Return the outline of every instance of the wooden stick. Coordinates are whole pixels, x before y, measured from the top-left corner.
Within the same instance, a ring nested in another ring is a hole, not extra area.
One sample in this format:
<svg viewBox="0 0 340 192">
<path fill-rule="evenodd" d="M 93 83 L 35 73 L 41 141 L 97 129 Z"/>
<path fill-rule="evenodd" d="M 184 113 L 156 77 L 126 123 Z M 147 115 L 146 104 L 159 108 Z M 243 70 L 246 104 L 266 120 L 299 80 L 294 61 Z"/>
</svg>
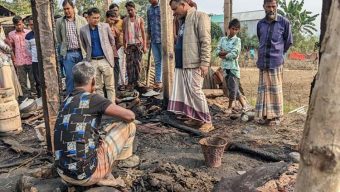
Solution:
<svg viewBox="0 0 340 192">
<path fill-rule="evenodd" d="M 42 114 L 44 113 L 40 114 L 25 121 L 23 121 L 23 123 L 28 124 L 34 121 L 44 117 L 44 114 Z"/>
<path fill-rule="evenodd" d="M 9 163 L 1 165 L 0 164 L 0 169 L 11 167 L 13 167 L 21 164 L 25 162 L 26 158 L 25 160 L 22 160 L 17 162 Z"/>
<path fill-rule="evenodd" d="M 222 89 L 203 89 L 203 92 L 207 98 L 214 98 L 224 96 L 224 93 Z"/>
<path fill-rule="evenodd" d="M 150 43 L 148 54 L 148 58 L 147 62 L 148 60 L 147 67 L 147 71 L 146 82 L 146 86 L 148 87 L 150 86 L 150 82 L 151 68 L 151 45 Z"/>
<path fill-rule="evenodd" d="M 162 54 L 163 76 L 163 81 L 164 99 L 166 104 L 169 99 L 173 88 L 174 74 L 174 70 L 175 66 L 174 59 L 174 45 L 173 24 L 173 15 L 172 17 L 173 12 L 170 7 L 169 4 L 170 0 L 165 0 L 160 4 L 161 14 L 161 25 L 162 47 Z"/>
<path fill-rule="evenodd" d="M 41 150 L 37 155 L 27 160 L 22 163 L 17 167 L 10 169 L 8 173 L 9 173 L 17 169 L 26 165 L 31 162 L 36 158 L 41 155 Z"/>
<path fill-rule="evenodd" d="M 49 152 L 54 152 L 54 129 L 60 104 L 60 93 L 58 81 L 59 74 L 58 73 L 58 66 L 56 58 L 55 40 L 53 26 L 54 21 L 52 15 L 53 12 L 51 4 L 54 1 L 46 0 L 31 0 L 32 13 L 34 22 L 34 30 L 37 49 L 40 77 L 41 78 L 43 105 L 43 109 L 46 128 L 46 141 Z"/>
<path fill-rule="evenodd" d="M 171 120 L 170 120 L 168 116 L 165 116 L 161 118 L 161 121 L 165 124 L 167 124 L 171 126 L 180 130 L 181 131 L 187 132 L 193 134 L 193 135 L 201 137 L 205 135 L 204 134 L 198 130 L 192 128 L 178 123 L 177 121 Z"/>
</svg>

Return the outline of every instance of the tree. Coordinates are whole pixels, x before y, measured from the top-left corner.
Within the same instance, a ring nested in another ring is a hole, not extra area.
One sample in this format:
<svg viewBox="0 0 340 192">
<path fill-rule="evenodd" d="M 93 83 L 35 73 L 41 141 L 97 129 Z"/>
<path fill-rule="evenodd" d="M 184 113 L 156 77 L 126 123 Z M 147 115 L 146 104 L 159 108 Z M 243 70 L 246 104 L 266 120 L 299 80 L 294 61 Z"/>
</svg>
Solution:
<svg viewBox="0 0 340 192">
<path fill-rule="evenodd" d="M 56 58 L 56 53 L 54 37 L 54 33 L 53 29 L 51 25 L 52 19 L 52 9 L 51 3 L 54 1 L 48 0 L 31 0 L 32 9 L 35 26 L 34 30 L 35 30 L 37 49 L 38 56 L 39 62 L 39 69 L 42 81 L 42 88 L 43 108 L 46 130 L 46 139 L 47 145 L 49 152 L 54 153 L 54 128 L 59 107 L 60 102 L 58 80 L 58 74 Z"/>
<path fill-rule="evenodd" d="M 2 0 L 0 2 L 3 6 L 4 5 L 12 11 L 17 15 L 22 15 L 20 16 L 27 14 L 31 14 L 31 5 L 29 1 L 25 0 L 14 0 L 10 1 Z"/>
<path fill-rule="evenodd" d="M 303 9 L 304 1 L 304 0 L 298 1 L 300 0 L 290 0 L 287 4 L 287 0 L 283 0 L 278 2 L 281 9 L 278 9 L 278 13 L 283 16 L 285 17 L 291 22 L 292 26 L 292 31 L 295 38 L 299 33 L 312 35 L 317 31 L 316 26 L 314 22 L 319 15 L 319 14 L 312 15 L 312 12 Z"/>
<path fill-rule="evenodd" d="M 59 2 L 59 0 L 53 0 L 53 5 L 52 3 L 53 9 L 53 15 L 62 15 L 63 11 L 64 10 L 60 7 Z"/>
<path fill-rule="evenodd" d="M 340 4 L 339 0 L 323 0 L 323 7 L 321 36 L 320 65 L 316 80 L 315 86 L 312 92 L 311 100 L 302 140 L 300 146 L 301 159 L 295 192 L 340 192 L 340 121 L 340 101 L 337 96 L 340 95 L 340 89 L 338 85 L 340 84 L 340 56 L 338 53 L 340 46 L 339 42 L 340 36 L 338 30 L 340 27 L 340 12 L 338 11 Z"/>
<path fill-rule="evenodd" d="M 96 7 L 100 9 L 102 13 L 101 14 L 103 15 L 105 10 L 103 9 L 104 5 L 104 4 L 103 0 L 76 0 L 76 5 L 78 12 L 78 14 L 81 14 L 86 11 L 90 8 L 92 7 Z"/>
<path fill-rule="evenodd" d="M 219 39 L 223 36 L 223 32 L 221 28 L 217 23 L 211 22 L 211 38 L 214 39 L 218 40 Z"/>
<path fill-rule="evenodd" d="M 134 0 L 132 1 L 136 4 L 137 14 L 143 18 L 145 22 L 146 25 L 146 18 L 147 10 L 149 5 L 148 1 L 144 0 Z M 126 16 L 127 15 L 127 11 L 126 10 L 125 5 L 127 1 L 128 0 L 123 0 L 119 2 L 120 12 L 120 13 L 122 16 Z"/>
<path fill-rule="evenodd" d="M 246 25 L 244 26 L 242 26 L 239 33 L 238 32 L 238 36 L 241 40 L 242 49 L 244 50 L 251 47 L 258 47 L 259 43 L 258 41 L 258 37 L 255 35 L 251 37 L 247 32 L 248 28 L 248 26 Z"/>
<path fill-rule="evenodd" d="M 145 0 L 133 0 L 134 3 L 137 4 L 137 11 L 138 15 L 142 17 L 145 21 L 146 20 L 147 10 L 149 6 L 149 1 Z M 164 0 L 163 2 L 165 2 Z"/>
<path fill-rule="evenodd" d="M 121 17 L 122 16 L 126 16 L 127 15 L 127 11 L 126 10 L 125 5 L 127 1 L 125 0 L 122 1 L 118 4 L 120 9 L 119 8 L 120 12 Z"/>
</svg>

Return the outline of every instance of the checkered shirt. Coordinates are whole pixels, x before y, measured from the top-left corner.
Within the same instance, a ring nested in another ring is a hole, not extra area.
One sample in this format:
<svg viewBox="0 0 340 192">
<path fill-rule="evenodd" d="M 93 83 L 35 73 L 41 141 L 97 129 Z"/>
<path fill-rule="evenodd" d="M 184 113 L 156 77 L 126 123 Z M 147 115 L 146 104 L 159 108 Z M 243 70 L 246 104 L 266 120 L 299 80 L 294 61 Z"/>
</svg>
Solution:
<svg viewBox="0 0 340 192">
<path fill-rule="evenodd" d="M 68 50 L 79 49 L 80 47 L 77 35 L 77 30 L 75 21 L 70 21 L 66 19 L 66 30 L 68 45 Z"/>
</svg>

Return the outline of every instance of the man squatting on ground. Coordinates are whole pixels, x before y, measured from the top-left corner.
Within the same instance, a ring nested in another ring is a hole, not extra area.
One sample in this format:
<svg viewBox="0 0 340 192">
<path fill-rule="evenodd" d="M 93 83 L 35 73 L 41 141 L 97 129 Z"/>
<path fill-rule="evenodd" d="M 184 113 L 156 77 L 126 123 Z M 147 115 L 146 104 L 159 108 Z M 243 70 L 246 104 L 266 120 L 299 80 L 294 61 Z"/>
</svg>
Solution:
<svg viewBox="0 0 340 192">
<path fill-rule="evenodd" d="M 284 53 L 285 55 L 293 42 L 290 22 L 285 18 L 277 14 L 277 0 L 264 0 L 264 6 L 266 17 L 258 22 L 257 27 L 257 34 L 259 41 L 258 57 L 257 66 L 259 69 L 259 76 L 258 93 L 256 105 L 256 111 L 257 117 L 263 118 L 259 122 L 260 124 L 273 126 L 280 124 L 280 119 L 283 115 L 283 98 L 282 85 L 283 75 Z"/>
<path fill-rule="evenodd" d="M 80 62 L 74 66 L 73 71 L 74 82 L 75 88 L 62 103 L 58 115 L 55 127 L 54 139 L 55 153 L 55 162 L 58 173 L 63 180 L 74 185 L 87 186 L 95 184 L 113 186 L 117 184 L 111 174 L 113 164 L 115 160 L 125 160 L 121 163 L 128 165 L 124 167 L 133 167 L 139 165 L 139 160 L 138 156 L 132 155 L 132 149 L 136 128 L 134 123 L 135 115 L 132 111 L 123 108 L 113 103 L 100 95 L 92 93 L 95 91 L 95 76 L 96 70 L 93 65 L 87 62 Z M 108 116 L 116 116 L 124 121 L 115 125 L 111 130 L 106 130 L 106 135 L 101 135 L 102 129 L 100 129 L 101 118 L 104 114 Z"/>
</svg>

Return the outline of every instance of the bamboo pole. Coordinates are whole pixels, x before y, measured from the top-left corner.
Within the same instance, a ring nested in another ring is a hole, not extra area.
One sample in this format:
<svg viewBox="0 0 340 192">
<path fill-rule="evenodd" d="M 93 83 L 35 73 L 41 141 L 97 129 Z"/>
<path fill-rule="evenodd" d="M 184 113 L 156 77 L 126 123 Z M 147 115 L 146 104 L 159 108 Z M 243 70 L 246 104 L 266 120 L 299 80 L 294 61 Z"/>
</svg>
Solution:
<svg viewBox="0 0 340 192">
<path fill-rule="evenodd" d="M 53 28 L 53 19 L 52 15 L 53 11 L 51 9 L 52 0 L 31 0 L 32 10 L 34 22 L 34 30 L 36 38 L 38 56 L 39 66 L 39 74 L 42 81 L 42 92 L 43 104 L 44 116 L 46 128 L 46 139 L 49 152 L 54 152 L 54 147 L 53 143 L 54 137 L 54 128 L 60 102 L 59 93 L 60 92 L 58 84 L 58 75 L 55 44 Z"/>
<path fill-rule="evenodd" d="M 164 96 L 164 100 L 167 102 L 169 99 L 172 91 L 174 75 L 174 46 L 173 25 L 173 13 L 170 6 L 169 5 L 170 0 L 162 0 L 160 1 L 161 13 L 161 25 L 162 47 L 162 53 L 163 75 L 163 82 Z"/>
<path fill-rule="evenodd" d="M 224 31 L 225 33 L 228 29 L 228 25 L 232 17 L 232 0 L 224 0 Z"/>
</svg>

